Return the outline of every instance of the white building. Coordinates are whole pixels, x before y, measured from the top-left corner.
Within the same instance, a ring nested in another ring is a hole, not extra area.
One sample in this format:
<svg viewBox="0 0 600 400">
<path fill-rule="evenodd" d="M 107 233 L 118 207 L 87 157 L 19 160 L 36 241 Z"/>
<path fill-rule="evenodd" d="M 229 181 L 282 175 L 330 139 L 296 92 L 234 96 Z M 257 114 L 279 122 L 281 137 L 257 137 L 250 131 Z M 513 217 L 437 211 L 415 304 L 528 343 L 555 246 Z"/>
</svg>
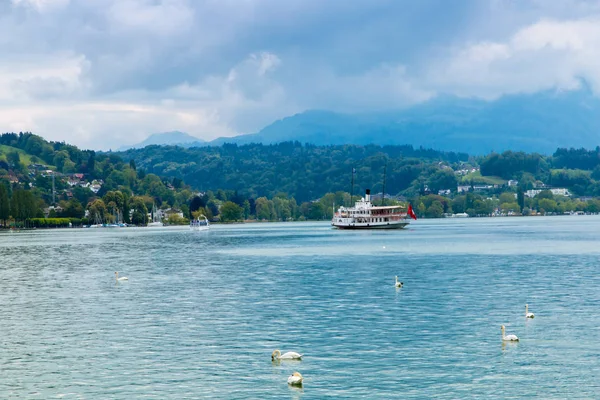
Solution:
<svg viewBox="0 0 600 400">
<path fill-rule="evenodd" d="M 571 196 L 570 192 L 565 188 L 553 188 L 551 189 L 536 189 L 528 190 L 523 194 L 528 197 L 532 198 L 544 190 L 549 190 L 553 195 L 570 196 Z"/>
</svg>

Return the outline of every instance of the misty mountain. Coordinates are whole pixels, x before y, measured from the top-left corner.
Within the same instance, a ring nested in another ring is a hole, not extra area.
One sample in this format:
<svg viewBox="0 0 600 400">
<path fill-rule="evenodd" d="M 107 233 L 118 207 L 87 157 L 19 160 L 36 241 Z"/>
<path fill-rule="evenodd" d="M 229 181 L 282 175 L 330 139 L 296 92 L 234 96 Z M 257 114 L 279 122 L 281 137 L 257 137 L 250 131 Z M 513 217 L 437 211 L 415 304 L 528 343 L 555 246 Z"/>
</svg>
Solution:
<svg viewBox="0 0 600 400">
<path fill-rule="evenodd" d="M 274 122 L 257 133 L 217 139 L 209 143 L 214 146 L 224 143 L 274 143 L 293 140 L 320 145 L 345 144 L 414 145 L 438 150 L 467 152 L 471 154 L 483 154 L 491 151 L 518 150 L 550 154 L 560 147 L 580 147 L 593 148 L 600 144 L 600 100 L 587 88 L 577 91 L 549 91 L 532 94 L 522 94 L 505 96 L 493 101 L 452 97 L 440 97 L 404 110 L 396 111 L 349 114 L 315 110 L 301 113 Z"/>
<path fill-rule="evenodd" d="M 149 145 L 175 145 L 188 148 L 189 147 L 193 147 L 205 145 L 205 141 L 201 139 L 179 131 L 170 131 L 172 132 L 156 133 L 151 135 L 143 141 L 136 144 L 123 146 L 118 149 L 118 151 L 123 151 L 134 148 L 143 148 Z"/>
</svg>

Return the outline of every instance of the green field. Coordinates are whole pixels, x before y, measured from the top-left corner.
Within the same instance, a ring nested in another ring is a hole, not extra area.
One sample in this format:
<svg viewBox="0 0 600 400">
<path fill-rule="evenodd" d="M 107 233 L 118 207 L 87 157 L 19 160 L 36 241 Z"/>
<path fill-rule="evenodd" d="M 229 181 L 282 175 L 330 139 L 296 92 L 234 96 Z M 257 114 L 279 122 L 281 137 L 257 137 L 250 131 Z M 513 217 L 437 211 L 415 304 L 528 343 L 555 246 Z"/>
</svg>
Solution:
<svg viewBox="0 0 600 400">
<path fill-rule="evenodd" d="M 499 177 L 495 176 L 482 176 L 479 170 L 468 174 L 464 176 L 460 180 L 461 183 L 466 184 L 472 183 L 477 184 L 477 183 L 495 185 L 503 185 L 507 183 L 507 181 Z"/>
<path fill-rule="evenodd" d="M 41 160 L 37 156 L 33 156 L 22 150 L 14 147 L 4 145 L 0 145 L 0 160 L 6 161 L 6 154 L 17 151 L 15 152 L 19 153 L 21 162 L 27 166 L 32 163 L 47 164 Z"/>
</svg>

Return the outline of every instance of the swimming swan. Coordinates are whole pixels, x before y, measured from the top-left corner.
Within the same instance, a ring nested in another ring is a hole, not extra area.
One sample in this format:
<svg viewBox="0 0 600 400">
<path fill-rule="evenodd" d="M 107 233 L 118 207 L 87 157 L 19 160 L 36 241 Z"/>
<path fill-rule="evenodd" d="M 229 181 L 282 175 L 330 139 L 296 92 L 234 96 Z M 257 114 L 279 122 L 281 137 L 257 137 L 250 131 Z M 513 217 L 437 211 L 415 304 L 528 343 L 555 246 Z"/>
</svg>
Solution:
<svg viewBox="0 0 600 400">
<path fill-rule="evenodd" d="M 519 341 L 519 338 L 515 335 L 511 334 L 509 335 L 505 335 L 505 326 L 503 325 L 501 325 L 502 339 L 504 341 Z"/>
<path fill-rule="evenodd" d="M 533 318 L 535 317 L 534 313 L 529 313 L 528 310 L 528 304 L 526 304 L 526 310 L 525 312 L 526 318 Z"/>
<path fill-rule="evenodd" d="M 300 354 L 295 352 L 287 352 L 282 355 L 280 351 L 281 350 L 274 350 L 272 354 L 272 361 L 279 360 L 301 360 L 303 355 Z"/>
<path fill-rule="evenodd" d="M 403 286 L 403 282 L 399 282 L 397 276 L 395 276 L 395 287 L 398 288 L 404 287 Z"/>
<path fill-rule="evenodd" d="M 287 382 L 289 385 L 300 386 L 302 385 L 303 379 L 302 375 L 298 372 L 294 372 L 293 374 L 289 376 Z"/>
<path fill-rule="evenodd" d="M 115 272 L 115 275 L 116 281 L 124 281 L 128 280 L 128 277 L 120 277 L 118 276 L 118 272 Z"/>
</svg>

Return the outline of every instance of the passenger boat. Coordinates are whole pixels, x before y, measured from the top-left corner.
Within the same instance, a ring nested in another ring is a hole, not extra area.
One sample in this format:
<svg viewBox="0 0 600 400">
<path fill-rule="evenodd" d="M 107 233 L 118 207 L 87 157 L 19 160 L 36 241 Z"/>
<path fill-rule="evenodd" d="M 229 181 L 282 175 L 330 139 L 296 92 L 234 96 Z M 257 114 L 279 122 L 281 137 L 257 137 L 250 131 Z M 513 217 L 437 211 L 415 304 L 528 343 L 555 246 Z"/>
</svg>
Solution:
<svg viewBox="0 0 600 400">
<path fill-rule="evenodd" d="M 190 221 L 190 229 L 193 230 L 197 231 L 208 230 L 210 226 L 208 219 L 203 215 L 199 215 L 195 220 Z"/>
<path fill-rule="evenodd" d="M 370 190 L 367 188 L 365 196 L 355 203 L 355 207 L 340 207 L 334 215 L 332 219 L 331 225 L 336 228 L 341 229 L 400 229 L 409 225 L 408 218 L 417 219 L 410 204 L 405 212 L 406 207 L 398 205 L 392 206 L 375 206 L 371 203 Z"/>
</svg>

